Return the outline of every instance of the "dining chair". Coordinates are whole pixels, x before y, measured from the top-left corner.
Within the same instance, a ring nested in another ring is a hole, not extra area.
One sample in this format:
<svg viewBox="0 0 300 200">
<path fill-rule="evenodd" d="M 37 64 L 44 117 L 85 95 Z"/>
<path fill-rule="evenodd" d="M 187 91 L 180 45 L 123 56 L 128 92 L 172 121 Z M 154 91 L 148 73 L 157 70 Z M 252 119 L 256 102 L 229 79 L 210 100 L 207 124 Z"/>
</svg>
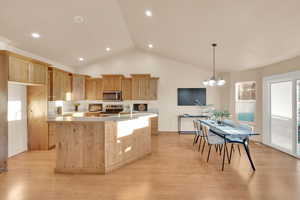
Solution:
<svg viewBox="0 0 300 200">
<path fill-rule="evenodd" d="M 198 151 L 200 151 L 201 145 L 202 143 L 203 133 L 201 129 L 200 121 L 198 120 L 193 120 L 194 127 L 195 133 L 194 141 L 193 143 L 193 147 L 196 143 L 197 145 L 198 139 L 199 141 Z M 200 141 L 199 139 L 200 137 Z"/>
<path fill-rule="evenodd" d="M 223 158 L 222 167 L 222 171 L 224 170 L 225 154 L 226 153 L 228 161 L 229 163 L 229 155 L 228 150 L 226 145 L 226 141 L 225 138 L 219 136 L 210 131 L 210 130 L 209 126 L 202 124 L 202 129 L 204 137 L 209 147 L 207 158 L 207 162 L 208 162 L 210 157 L 211 149 L 213 145 L 217 148 L 216 149 L 220 148 L 220 145 L 223 145 Z"/>
</svg>

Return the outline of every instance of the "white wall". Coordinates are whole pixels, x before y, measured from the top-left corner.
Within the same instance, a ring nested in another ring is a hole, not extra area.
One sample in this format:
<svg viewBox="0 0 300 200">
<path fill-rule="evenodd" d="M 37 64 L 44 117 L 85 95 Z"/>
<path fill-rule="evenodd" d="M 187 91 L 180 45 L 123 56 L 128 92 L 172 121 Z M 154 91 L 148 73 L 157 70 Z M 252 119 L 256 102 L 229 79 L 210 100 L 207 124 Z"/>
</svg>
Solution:
<svg viewBox="0 0 300 200">
<path fill-rule="evenodd" d="M 78 73 L 90 75 L 95 77 L 104 74 L 121 74 L 128 75 L 136 73 L 149 73 L 153 76 L 160 77 L 158 91 L 158 99 L 157 103 L 159 111 L 159 127 L 160 131 L 177 131 L 177 116 L 184 113 L 195 114 L 201 113 L 198 107 L 183 106 L 177 106 L 177 88 L 196 88 L 203 87 L 202 82 L 203 80 L 208 78 L 212 75 L 211 72 L 201 69 L 201 66 L 195 66 L 179 62 L 146 52 L 138 50 L 133 50 L 125 53 L 88 66 L 76 68 Z M 218 89 L 207 88 L 207 104 L 214 104 L 219 108 L 219 94 Z M 192 129 L 192 124 L 191 121 L 183 124 L 183 128 L 190 130 Z"/>
</svg>

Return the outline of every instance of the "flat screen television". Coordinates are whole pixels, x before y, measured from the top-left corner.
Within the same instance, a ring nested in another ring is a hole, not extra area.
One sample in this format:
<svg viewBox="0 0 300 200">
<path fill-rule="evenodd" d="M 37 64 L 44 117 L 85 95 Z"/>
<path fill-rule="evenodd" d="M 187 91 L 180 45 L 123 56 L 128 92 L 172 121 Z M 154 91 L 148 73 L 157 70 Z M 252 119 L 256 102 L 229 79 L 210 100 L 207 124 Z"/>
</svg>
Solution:
<svg viewBox="0 0 300 200">
<path fill-rule="evenodd" d="M 178 102 L 178 106 L 189 106 L 202 105 L 206 105 L 206 88 L 178 88 L 177 90 Z"/>
</svg>

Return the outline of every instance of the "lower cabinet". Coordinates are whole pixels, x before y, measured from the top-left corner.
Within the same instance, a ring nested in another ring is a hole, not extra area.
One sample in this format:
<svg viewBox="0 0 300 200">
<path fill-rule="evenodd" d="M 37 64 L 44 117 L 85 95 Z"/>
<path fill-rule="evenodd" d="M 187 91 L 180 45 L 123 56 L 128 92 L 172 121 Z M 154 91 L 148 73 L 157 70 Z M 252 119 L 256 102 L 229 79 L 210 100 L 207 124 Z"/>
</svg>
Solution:
<svg viewBox="0 0 300 200">
<path fill-rule="evenodd" d="M 55 131 L 56 133 L 55 129 L 55 125 L 53 124 L 49 124 L 48 127 L 49 127 L 48 130 L 49 130 L 48 135 L 48 148 L 51 149 L 55 147 L 56 142 Z"/>
<path fill-rule="evenodd" d="M 151 120 L 150 124 L 151 122 L 151 135 L 159 135 L 158 124 L 158 117 L 154 117 L 149 120 Z"/>
</svg>

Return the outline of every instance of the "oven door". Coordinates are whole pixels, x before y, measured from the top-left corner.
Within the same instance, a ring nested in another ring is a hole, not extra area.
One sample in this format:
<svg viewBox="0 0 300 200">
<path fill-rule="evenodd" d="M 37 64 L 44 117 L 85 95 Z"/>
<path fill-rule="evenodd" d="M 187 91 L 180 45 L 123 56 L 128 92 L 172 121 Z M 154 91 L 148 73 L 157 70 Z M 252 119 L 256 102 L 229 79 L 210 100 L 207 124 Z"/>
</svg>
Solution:
<svg viewBox="0 0 300 200">
<path fill-rule="evenodd" d="M 103 100 L 106 101 L 122 101 L 122 98 L 121 91 L 104 91 L 103 94 Z"/>
</svg>

